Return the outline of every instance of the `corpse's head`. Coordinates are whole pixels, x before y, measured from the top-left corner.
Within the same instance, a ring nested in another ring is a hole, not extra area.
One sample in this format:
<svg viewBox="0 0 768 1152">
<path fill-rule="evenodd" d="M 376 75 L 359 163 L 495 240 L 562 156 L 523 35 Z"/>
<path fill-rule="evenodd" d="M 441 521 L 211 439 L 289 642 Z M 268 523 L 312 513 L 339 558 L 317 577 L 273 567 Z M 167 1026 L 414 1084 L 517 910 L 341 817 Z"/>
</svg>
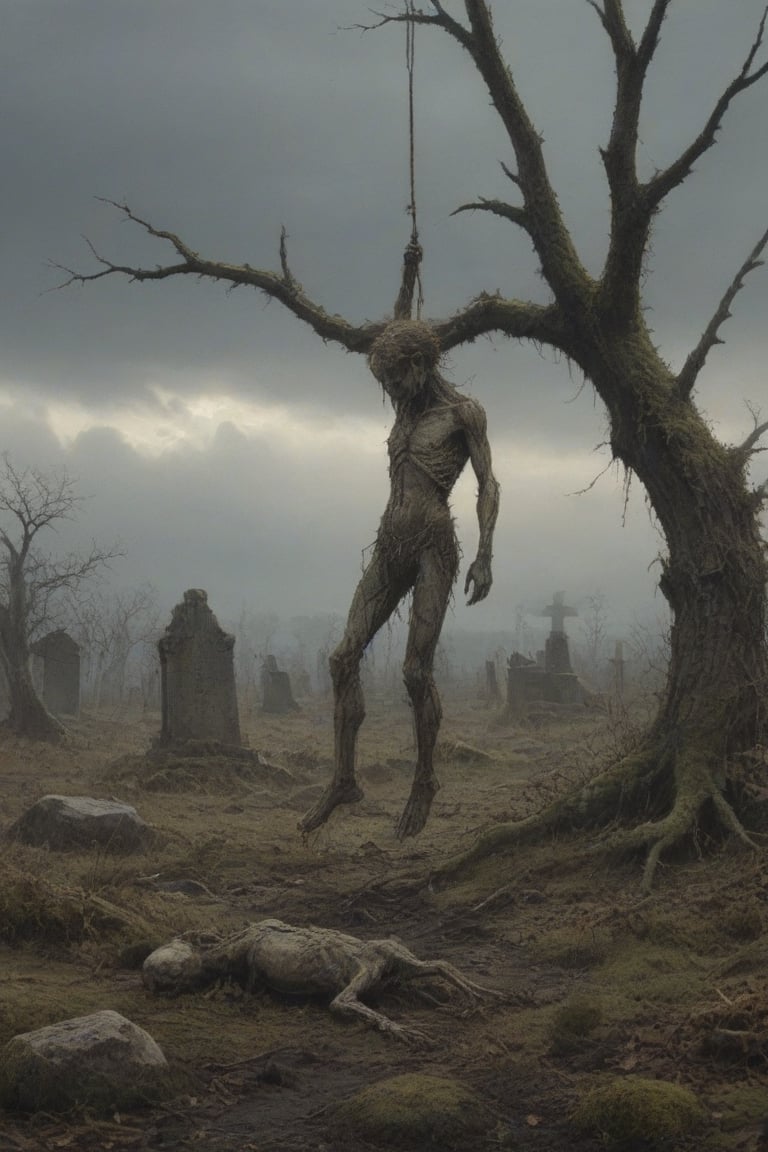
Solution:
<svg viewBox="0 0 768 1152">
<path fill-rule="evenodd" d="M 439 341 L 432 328 L 424 322 L 409 320 L 398 320 L 390 323 L 374 341 L 369 354 L 369 365 L 373 374 L 395 404 L 406 403 L 423 392 L 429 378 L 436 368 L 440 357 Z"/>
</svg>

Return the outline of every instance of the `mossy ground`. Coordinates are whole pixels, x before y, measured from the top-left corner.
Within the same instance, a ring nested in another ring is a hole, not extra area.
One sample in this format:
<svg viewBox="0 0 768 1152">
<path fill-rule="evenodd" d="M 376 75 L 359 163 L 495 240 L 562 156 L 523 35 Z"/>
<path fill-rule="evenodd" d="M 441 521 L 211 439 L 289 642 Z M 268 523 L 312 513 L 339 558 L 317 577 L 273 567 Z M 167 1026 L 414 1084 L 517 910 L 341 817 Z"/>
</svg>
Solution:
<svg viewBox="0 0 768 1152">
<path fill-rule="evenodd" d="M 287 718 L 245 717 L 251 745 L 296 775 L 296 787 L 225 764 L 183 766 L 195 787 L 161 789 L 141 755 L 160 725 L 157 717 L 112 722 L 85 717 L 56 750 L 0 736 L 0 820 L 5 827 L 39 796 L 51 791 L 116 797 L 132 803 L 161 834 L 157 844 L 138 857 L 52 853 L 19 845 L 0 846 L 0 1044 L 16 1033 L 103 1008 L 117 1009 L 151 1033 L 187 1086 L 170 1105 L 96 1123 L 80 1110 L 58 1119 L 0 1113 L 0 1147 L 74 1147 L 89 1152 L 108 1146 L 176 1152 L 200 1145 L 210 1152 L 247 1148 L 297 1152 L 325 1141 L 331 1110 L 371 1083 L 416 1073 L 460 1082 L 478 1098 L 492 1123 L 486 1146 L 558 1152 L 599 1149 L 600 1137 L 573 1124 L 574 1103 L 594 1084 L 622 1084 L 629 1077 L 667 1081 L 695 1091 L 705 1114 L 695 1145 L 711 1152 L 754 1148 L 768 1113 L 768 871 L 764 859 L 726 845 L 679 857 L 662 867 L 651 897 L 641 895 L 637 863 L 611 864 L 591 854 L 589 837 L 559 837 L 483 861 L 459 883 L 432 890 L 423 883 L 431 868 L 471 840 L 477 827 L 525 814 L 570 776 L 581 780 L 615 736 L 604 717 L 555 718 L 547 728 L 504 725 L 486 709 L 449 698 L 441 739 L 489 752 L 490 760 L 447 759 L 438 769 L 443 786 L 423 835 L 401 845 L 393 826 L 410 788 L 412 732 L 407 708 L 372 702 L 361 740 L 361 778 L 367 797 L 303 843 L 295 828 L 309 792 L 327 777 L 331 742 L 330 703 L 309 700 L 301 713 Z M 383 989 L 374 996 L 378 1009 L 433 1036 L 434 1046 L 419 1052 L 329 1014 L 325 1005 L 227 985 L 173 1000 L 151 998 L 141 986 L 139 965 L 149 950 L 184 930 L 230 929 L 267 916 L 334 927 L 366 937 L 396 935 L 421 958 L 446 958 L 473 979 L 505 992 L 506 1002 L 470 1012 L 437 983 Z M 157 891 L 157 882 L 182 878 L 204 886 L 193 896 Z M 367 1136 L 360 1150 L 388 1146 Z"/>
</svg>

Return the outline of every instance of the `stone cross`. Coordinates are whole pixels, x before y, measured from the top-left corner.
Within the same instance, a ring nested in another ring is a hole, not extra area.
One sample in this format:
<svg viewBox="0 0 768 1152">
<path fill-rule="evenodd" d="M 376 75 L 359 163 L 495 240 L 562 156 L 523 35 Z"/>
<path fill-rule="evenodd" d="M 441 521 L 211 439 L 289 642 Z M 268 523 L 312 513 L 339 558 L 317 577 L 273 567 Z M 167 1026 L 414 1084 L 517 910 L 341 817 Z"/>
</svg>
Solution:
<svg viewBox="0 0 768 1152">
<path fill-rule="evenodd" d="M 565 633 L 564 622 L 565 617 L 571 617 L 579 615 L 576 610 L 564 604 L 564 592 L 560 591 L 553 594 L 553 602 L 543 610 L 542 615 L 551 616 L 551 633 Z"/>
</svg>

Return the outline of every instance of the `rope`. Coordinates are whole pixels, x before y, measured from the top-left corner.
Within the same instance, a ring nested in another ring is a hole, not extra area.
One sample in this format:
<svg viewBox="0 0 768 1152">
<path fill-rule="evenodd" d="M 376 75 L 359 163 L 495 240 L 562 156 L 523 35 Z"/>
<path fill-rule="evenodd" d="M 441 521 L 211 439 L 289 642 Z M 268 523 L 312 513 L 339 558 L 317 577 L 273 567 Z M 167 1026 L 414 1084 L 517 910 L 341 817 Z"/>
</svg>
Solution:
<svg viewBox="0 0 768 1152">
<path fill-rule="evenodd" d="M 406 22 L 406 65 L 408 73 L 409 133 L 409 160 L 410 202 L 407 210 L 411 218 L 411 235 L 409 247 L 419 252 L 419 257 L 416 263 L 416 283 L 418 287 L 416 306 L 416 318 L 420 320 L 424 298 L 420 270 L 421 252 L 417 224 L 415 182 L 415 141 L 414 118 L 414 75 L 415 53 L 415 21 L 409 18 Z M 415 0 L 405 0 L 406 16 L 413 16 L 415 11 L 414 4 Z"/>
</svg>

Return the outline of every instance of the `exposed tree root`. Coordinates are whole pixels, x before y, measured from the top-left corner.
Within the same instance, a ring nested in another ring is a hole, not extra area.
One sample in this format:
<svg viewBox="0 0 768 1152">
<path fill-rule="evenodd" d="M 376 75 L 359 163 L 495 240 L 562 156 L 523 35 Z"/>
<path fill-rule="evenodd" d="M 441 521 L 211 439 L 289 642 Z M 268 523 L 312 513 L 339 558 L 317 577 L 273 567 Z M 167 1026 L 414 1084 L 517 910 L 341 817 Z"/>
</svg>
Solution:
<svg viewBox="0 0 768 1152">
<path fill-rule="evenodd" d="M 642 890 L 649 891 L 661 856 L 696 830 L 702 809 L 709 803 L 719 824 L 754 851 L 759 847 L 744 828 L 717 781 L 712 759 L 698 743 L 681 750 L 654 744 L 618 762 L 581 787 L 528 818 L 495 826 L 483 833 L 468 850 L 451 858 L 432 874 L 438 882 L 458 877 L 473 865 L 493 855 L 542 838 L 559 830 L 585 828 L 608 828 L 625 816 L 644 811 L 659 811 L 667 794 L 671 805 L 664 815 L 632 827 L 607 832 L 592 845 L 591 852 L 628 854 L 647 851 L 642 880 Z"/>
</svg>

